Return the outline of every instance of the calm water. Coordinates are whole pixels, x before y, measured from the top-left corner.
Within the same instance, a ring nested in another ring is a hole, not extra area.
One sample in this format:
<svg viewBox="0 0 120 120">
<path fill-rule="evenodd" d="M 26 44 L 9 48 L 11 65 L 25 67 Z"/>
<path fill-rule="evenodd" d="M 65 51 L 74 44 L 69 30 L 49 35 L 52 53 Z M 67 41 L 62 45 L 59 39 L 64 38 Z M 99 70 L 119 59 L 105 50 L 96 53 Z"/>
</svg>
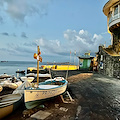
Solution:
<svg viewBox="0 0 120 120">
<path fill-rule="evenodd" d="M 4 73 L 6 73 L 10 75 L 13 75 L 13 73 L 16 77 L 16 72 L 19 68 L 20 72 L 21 70 L 25 70 L 25 74 L 27 72 L 27 68 L 30 67 L 37 67 L 37 62 L 23 61 L 9 61 L 7 62 L 0 62 L 0 75 Z M 40 63 L 40 65 L 44 64 L 46 63 Z"/>
</svg>

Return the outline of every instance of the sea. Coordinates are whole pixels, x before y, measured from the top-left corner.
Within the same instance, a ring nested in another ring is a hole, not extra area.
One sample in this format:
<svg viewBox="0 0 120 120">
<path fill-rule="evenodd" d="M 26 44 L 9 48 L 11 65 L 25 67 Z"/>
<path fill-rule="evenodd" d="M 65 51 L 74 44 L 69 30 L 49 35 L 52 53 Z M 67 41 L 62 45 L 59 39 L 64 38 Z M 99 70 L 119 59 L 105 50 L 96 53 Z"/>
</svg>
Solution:
<svg viewBox="0 0 120 120">
<path fill-rule="evenodd" d="M 0 75 L 4 74 L 5 73 L 9 75 L 12 75 L 17 76 L 17 75 L 16 71 L 20 70 L 19 71 L 25 70 L 25 75 L 27 73 L 27 68 L 30 67 L 37 67 L 37 62 L 35 61 L 0 61 Z M 45 63 L 39 63 L 40 66 L 44 64 L 47 64 Z M 23 76 L 24 76 L 24 75 L 20 75 Z"/>
</svg>

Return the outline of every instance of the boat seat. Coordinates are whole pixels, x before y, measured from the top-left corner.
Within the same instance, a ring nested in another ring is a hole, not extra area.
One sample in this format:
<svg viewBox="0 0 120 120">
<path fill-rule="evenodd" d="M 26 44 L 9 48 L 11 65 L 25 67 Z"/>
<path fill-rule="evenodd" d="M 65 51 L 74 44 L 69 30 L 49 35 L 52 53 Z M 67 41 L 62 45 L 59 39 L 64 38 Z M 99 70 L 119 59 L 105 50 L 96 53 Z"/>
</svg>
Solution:
<svg viewBox="0 0 120 120">
<path fill-rule="evenodd" d="M 38 87 L 41 89 L 50 89 L 58 87 L 60 85 L 39 85 Z"/>
</svg>

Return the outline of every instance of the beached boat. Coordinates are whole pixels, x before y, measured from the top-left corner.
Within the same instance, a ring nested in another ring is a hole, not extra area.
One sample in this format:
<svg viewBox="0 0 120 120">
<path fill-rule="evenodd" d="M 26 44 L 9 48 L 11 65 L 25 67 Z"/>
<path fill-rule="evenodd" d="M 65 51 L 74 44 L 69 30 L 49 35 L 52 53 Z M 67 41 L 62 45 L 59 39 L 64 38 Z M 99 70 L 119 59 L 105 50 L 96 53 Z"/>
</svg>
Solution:
<svg viewBox="0 0 120 120">
<path fill-rule="evenodd" d="M 20 94 L 10 94 L 6 95 L 0 96 L 0 119 L 1 119 L 8 115 L 18 108 L 22 101 L 22 95 Z"/>
<path fill-rule="evenodd" d="M 16 73 L 25 73 L 25 70 L 20 70 L 22 71 L 17 70 L 19 71 L 16 71 Z"/>
<path fill-rule="evenodd" d="M 67 87 L 67 82 L 68 84 L 67 80 L 58 78 L 53 79 L 55 80 L 52 79 L 48 81 L 47 80 L 43 82 L 40 82 L 39 84 L 39 61 L 42 62 L 42 58 L 39 56 L 41 53 L 39 47 L 38 45 L 38 51 L 37 55 L 35 52 L 34 57 L 35 55 L 37 56 L 33 58 L 37 59 L 37 83 L 34 83 L 36 84 L 29 87 L 27 87 L 24 91 L 24 100 L 26 108 L 29 109 L 36 107 L 38 105 L 43 101 L 48 99 L 59 95 L 64 93 L 65 92 Z"/>
<path fill-rule="evenodd" d="M 31 83 L 34 79 L 34 77 L 29 77 L 23 76 L 25 77 L 20 77 L 20 78 L 23 82 L 27 81 Z"/>
<path fill-rule="evenodd" d="M 51 79 L 51 81 L 49 80 L 48 82 L 47 80 L 44 82 L 39 83 L 38 87 L 29 87 L 24 90 L 24 99 L 26 108 L 29 109 L 36 107 L 38 105 L 43 101 L 48 99 L 62 94 L 66 91 L 68 81 L 67 83 L 67 80 L 58 78 L 54 78 L 56 79 Z"/>
<path fill-rule="evenodd" d="M 9 75 L 5 73 L 0 75 L 0 79 L 9 78 L 12 76 L 10 75 Z"/>
<path fill-rule="evenodd" d="M 28 77 L 35 77 L 36 74 L 34 73 L 29 73 L 24 76 Z"/>
<path fill-rule="evenodd" d="M 0 84 L 0 93 L 3 89 L 3 88 Z"/>
<path fill-rule="evenodd" d="M 38 77 L 40 82 L 43 82 L 48 79 L 51 79 L 51 74 L 39 74 Z M 35 78 L 33 81 L 33 82 L 37 82 L 37 75 L 36 73 Z"/>
<path fill-rule="evenodd" d="M 27 74 L 31 73 L 35 73 L 36 75 L 37 71 L 37 68 L 35 67 L 28 67 L 27 70 Z M 43 67 L 39 67 L 39 73 L 43 74 L 48 73 L 50 72 L 46 69 L 41 68 Z"/>
<path fill-rule="evenodd" d="M 13 89 L 15 89 L 19 87 L 22 83 L 22 81 L 18 80 L 20 81 L 11 81 L 10 79 L 6 79 L 8 80 L 5 80 L 2 82 L 0 84 L 2 87 L 7 87 Z"/>
</svg>

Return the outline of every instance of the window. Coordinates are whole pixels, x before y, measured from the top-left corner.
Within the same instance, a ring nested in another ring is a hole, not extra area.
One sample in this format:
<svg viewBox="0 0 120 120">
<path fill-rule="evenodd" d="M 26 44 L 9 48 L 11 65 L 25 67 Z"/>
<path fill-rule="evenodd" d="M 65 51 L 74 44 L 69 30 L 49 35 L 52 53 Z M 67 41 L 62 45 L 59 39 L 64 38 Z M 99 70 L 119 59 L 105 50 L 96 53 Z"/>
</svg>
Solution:
<svg viewBox="0 0 120 120">
<path fill-rule="evenodd" d="M 112 12 L 110 11 L 108 15 L 109 19 L 109 24 L 112 20 Z"/>
<path fill-rule="evenodd" d="M 103 55 L 101 55 L 101 61 L 103 61 Z"/>
<path fill-rule="evenodd" d="M 114 15 L 118 14 L 118 6 L 117 4 L 114 8 Z"/>
</svg>

